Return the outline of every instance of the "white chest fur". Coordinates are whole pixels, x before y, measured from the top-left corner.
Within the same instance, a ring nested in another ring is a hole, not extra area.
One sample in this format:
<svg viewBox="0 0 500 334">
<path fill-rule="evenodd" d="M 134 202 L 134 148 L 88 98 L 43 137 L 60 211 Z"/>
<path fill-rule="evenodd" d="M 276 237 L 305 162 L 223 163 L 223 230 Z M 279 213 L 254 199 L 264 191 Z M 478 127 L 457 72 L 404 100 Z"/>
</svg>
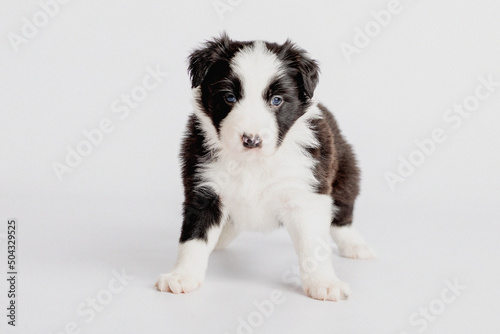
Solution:
<svg viewBox="0 0 500 334">
<path fill-rule="evenodd" d="M 315 106 L 292 126 L 279 148 L 272 156 L 261 156 L 256 152 L 249 152 L 248 159 L 233 159 L 222 151 L 215 161 L 206 162 L 202 167 L 201 177 L 203 181 L 199 186 L 209 186 L 218 194 L 224 207 L 230 218 L 238 228 L 251 230 L 264 231 L 277 228 L 280 224 L 279 217 L 292 206 L 294 202 L 312 194 L 317 181 L 314 176 L 313 170 L 315 162 L 306 151 L 305 148 L 319 145 L 312 131 L 306 124 L 308 118 L 317 116 Z"/>
<path fill-rule="evenodd" d="M 266 230 L 273 229 L 279 226 L 278 218 L 283 210 L 287 209 L 291 199 L 295 199 L 303 193 L 311 193 L 315 180 L 311 168 L 314 162 L 301 152 L 295 152 L 295 156 L 284 156 L 278 152 L 275 156 L 266 158 L 259 161 L 239 162 L 223 159 L 205 166 L 204 178 L 218 194 L 224 207 L 232 220 L 238 227 L 251 230 Z"/>
</svg>

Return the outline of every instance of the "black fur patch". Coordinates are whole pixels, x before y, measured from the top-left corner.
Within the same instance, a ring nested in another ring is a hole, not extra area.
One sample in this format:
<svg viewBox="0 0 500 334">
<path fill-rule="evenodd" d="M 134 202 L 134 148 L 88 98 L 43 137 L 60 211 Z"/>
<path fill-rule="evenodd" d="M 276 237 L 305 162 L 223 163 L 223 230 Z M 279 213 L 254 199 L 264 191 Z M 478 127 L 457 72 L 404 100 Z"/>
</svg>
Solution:
<svg viewBox="0 0 500 334">
<path fill-rule="evenodd" d="M 314 92 L 319 80 L 319 68 L 317 62 L 309 57 L 306 51 L 297 46 L 288 39 L 284 44 L 266 43 L 269 50 L 274 53 L 287 69 L 287 75 L 292 77 L 299 91 L 299 97 L 301 101 L 306 101 L 313 97 Z"/>
<path fill-rule="evenodd" d="M 202 239 L 207 243 L 207 232 L 211 226 L 219 226 L 221 217 L 221 204 L 218 196 L 212 191 L 208 189 L 204 189 L 202 190 L 197 190 L 191 193 L 184 203 L 183 218 L 183 222 L 180 240 L 181 243 L 193 239 Z"/>
<path fill-rule="evenodd" d="M 278 145 L 281 143 L 288 131 L 297 119 L 301 117 L 309 106 L 309 100 L 302 101 L 299 97 L 299 91 L 297 84 L 292 75 L 287 72 L 284 76 L 274 79 L 265 92 L 263 98 L 270 104 L 273 96 L 278 95 L 282 97 L 283 101 L 281 105 L 275 109 L 276 116 L 279 133 L 278 134 Z"/>
<path fill-rule="evenodd" d="M 226 103 L 224 97 L 228 93 L 233 93 L 239 100 L 243 94 L 240 81 L 231 70 L 230 66 L 230 62 L 234 55 L 245 46 L 251 44 L 251 42 L 233 42 L 225 33 L 220 36 L 212 41 L 207 41 L 202 48 L 194 51 L 189 57 L 189 65 L 188 69 L 191 79 L 193 89 L 200 86 L 201 94 L 197 102 L 212 120 L 218 132 L 220 129 L 220 124 L 231 110 L 232 106 Z"/>
<path fill-rule="evenodd" d="M 193 239 L 202 239 L 207 241 L 207 231 L 210 227 L 220 224 L 221 214 L 221 206 L 220 201 L 217 195 L 208 189 L 195 190 L 198 181 L 199 169 L 199 164 L 204 161 L 213 157 L 213 153 L 205 145 L 203 135 L 196 117 L 192 115 L 189 120 L 186 132 L 182 144 L 181 152 L 180 156 L 182 164 L 182 174 L 184 189 L 185 200 L 183 204 L 183 221 L 182 230 L 180 238 L 180 243 Z"/>
<path fill-rule="evenodd" d="M 309 149 L 311 156 L 317 160 L 315 175 L 319 183 L 317 190 L 318 193 L 331 195 L 338 210 L 332 222 L 332 225 L 343 226 L 351 223 L 355 200 L 359 192 L 360 173 L 354 153 L 351 146 L 344 138 L 340 130 L 334 117 L 327 108 L 320 104 L 318 106 L 322 112 L 322 118 L 313 120 L 310 125 L 314 130 L 320 144 L 318 148 Z"/>
<path fill-rule="evenodd" d="M 281 95 L 284 99 L 284 101 L 277 111 L 277 122 L 279 130 L 279 143 L 283 140 L 286 134 L 295 121 L 302 116 L 310 105 L 310 100 L 318 83 L 319 69 L 316 61 L 310 58 L 304 50 L 294 45 L 291 41 L 287 40 L 284 44 L 280 45 L 275 43 L 266 43 L 267 48 L 276 55 L 279 60 L 283 65 L 284 72 L 283 76 L 274 80 L 270 85 L 265 95 L 269 99 L 274 95 Z"/>
<path fill-rule="evenodd" d="M 219 133 L 221 121 L 228 115 L 232 108 L 225 100 L 225 95 L 229 93 L 234 94 L 237 100 L 241 99 L 243 93 L 240 80 L 233 74 L 228 64 L 224 62 L 217 62 L 210 70 L 205 80 L 206 83 L 201 85 L 201 96 L 197 103 L 202 105 L 203 109 L 212 120 L 213 124 Z M 211 98 L 206 98 L 208 96 Z"/>
</svg>

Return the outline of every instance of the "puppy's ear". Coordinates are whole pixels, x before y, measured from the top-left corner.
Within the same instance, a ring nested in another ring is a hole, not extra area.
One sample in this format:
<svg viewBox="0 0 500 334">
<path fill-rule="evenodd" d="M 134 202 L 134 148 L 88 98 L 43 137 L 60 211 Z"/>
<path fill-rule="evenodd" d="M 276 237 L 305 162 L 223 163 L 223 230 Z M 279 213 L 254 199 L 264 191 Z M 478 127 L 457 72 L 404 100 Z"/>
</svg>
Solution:
<svg viewBox="0 0 500 334">
<path fill-rule="evenodd" d="M 299 90 L 300 98 L 306 100 L 312 98 L 314 94 L 314 92 L 319 80 L 319 67 L 317 61 L 313 60 L 304 49 L 297 46 L 288 39 L 283 45 L 279 56 L 291 67 L 298 71 L 296 78 Z"/>
<path fill-rule="evenodd" d="M 198 87 L 202 82 L 210 69 L 216 62 L 227 57 L 231 42 L 232 42 L 226 33 L 222 33 L 220 37 L 216 38 L 212 41 L 207 41 L 202 48 L 193 51 L 189 57 L 188 56 L 189 64 L 188 70 L 191 80 L 192 88 Z"/>
</svg>

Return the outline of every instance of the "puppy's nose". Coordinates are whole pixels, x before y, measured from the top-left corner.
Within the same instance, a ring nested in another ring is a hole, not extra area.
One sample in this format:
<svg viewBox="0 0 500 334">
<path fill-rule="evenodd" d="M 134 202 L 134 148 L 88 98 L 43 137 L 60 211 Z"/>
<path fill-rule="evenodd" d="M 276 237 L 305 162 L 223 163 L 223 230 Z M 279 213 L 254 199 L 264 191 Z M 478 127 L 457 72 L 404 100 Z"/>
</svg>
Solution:
<svg viewBox="0 0 500 334">
<path fill-rule="evenodd" d="M 249 134 L 243 134 L 242 138 L 243 146 L 247 148 L 253 148 L 260 147 L 262 143 L 262 142 L 261 138 L 257 135 L 258 136 L 247 135 Z"/>
</svg>

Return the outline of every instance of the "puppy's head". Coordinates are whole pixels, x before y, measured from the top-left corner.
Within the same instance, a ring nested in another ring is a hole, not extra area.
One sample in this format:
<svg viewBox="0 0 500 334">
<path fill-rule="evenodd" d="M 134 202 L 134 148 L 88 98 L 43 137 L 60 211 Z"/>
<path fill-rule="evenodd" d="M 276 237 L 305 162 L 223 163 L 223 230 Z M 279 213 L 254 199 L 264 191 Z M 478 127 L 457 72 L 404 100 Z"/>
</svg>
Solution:
<svg viewBox="0 0 500 334">
<path fill-rule="evenodd" d="M 270 155 L 274 153 L 295 121 L 306 112 L 318 81 L 318 64 L 308 56 L 305 51 L 287 40 L 284 44 L 269 43 L 260 41 L 246 42 L 231 41 L 225 34 L 220 37 L 208 42 L 201 48 L 193 52 L 189 58 L 189 71 L 199 110 L 209 119 L 217 135 L 213 140 L 217 141 L 223 149 L 242 157 L 253 155 Z"/>
</svg>

